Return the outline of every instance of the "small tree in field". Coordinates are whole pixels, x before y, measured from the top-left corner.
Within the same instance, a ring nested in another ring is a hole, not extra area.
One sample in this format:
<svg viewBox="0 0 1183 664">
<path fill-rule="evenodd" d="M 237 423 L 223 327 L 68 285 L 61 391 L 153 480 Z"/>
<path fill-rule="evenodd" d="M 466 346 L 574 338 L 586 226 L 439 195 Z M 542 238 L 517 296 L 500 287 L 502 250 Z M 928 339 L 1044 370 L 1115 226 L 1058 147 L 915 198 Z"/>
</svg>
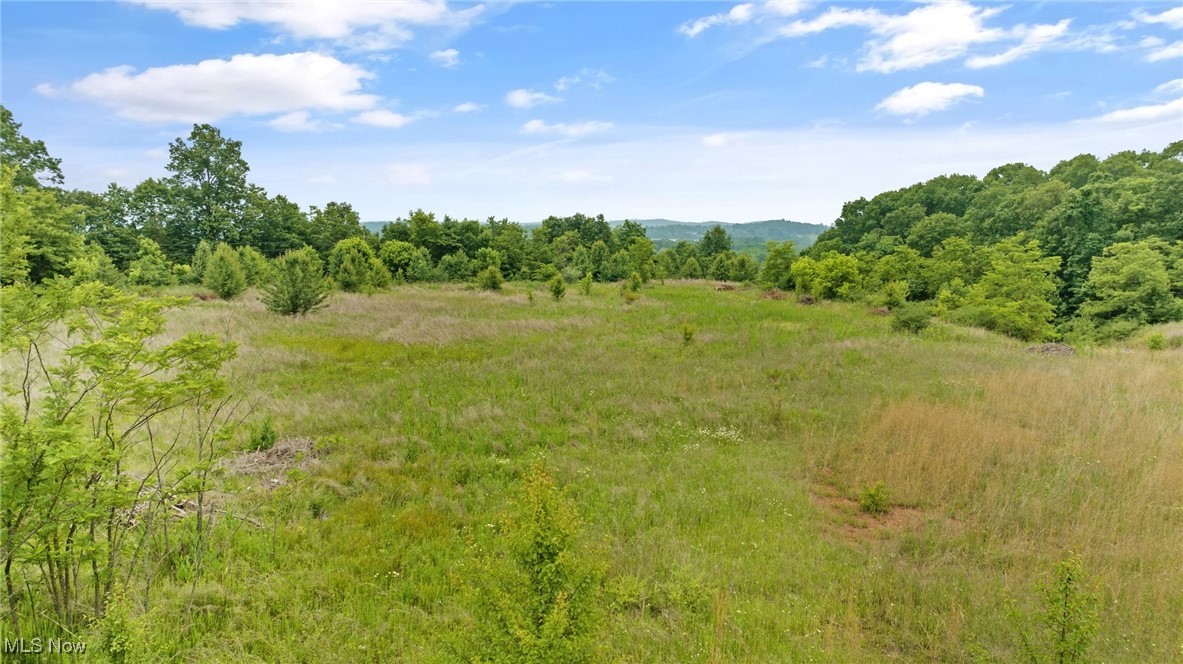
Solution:
<svg viewBox="0 0 1183 664">
<path fill-rule="evenodd" d="M 566 285 L 561 275 L 557 274 L 548 281 L 548 287 L 553 299 L 558 302 L 566 295 Z"/>
<path fill-rule="evenodd" d="M 500 290 L 503 282 L 503 278 L 500 269 L 492 264 L 477 273 L 476 282 L 477 287 L 486 290 Z"/>
<path fill-rule="evenodd" d="M 276 260 L 272 282 L 264 289 L 263 303 L 270 311 L 284 315 L 306 314 L 321 307 L 328 295 L 329 289 L 323 274 L 322 264 L 314 249 L 306 247 L 299 250 L 289 251 Z"/>
<path fill-rule="evenodd" d="M 572 503 L 557 489 L 553 479 L 537 464 L 530 470 L 510 514 L 503 521 L 501 531 L 490 552 L 482 557 L 475 570 L 474 612 L 477 622 L 469 637 L 467 662 L 502 662 L 573 663 L 595 661 L 595 633 L 599 623 L 598 597 L 602 587 L 602 570 L 596 561 L 578 553 L 579 518 Z"/>
<path fill-rule="evenodd" d="M 212 290 L 222 299 L 232 299 L 246 290 L 247 286 L 247 281 L 239 260 L 238 253 L 227 244 L 223 243 L 218 245 L 207 264 L 204 273 L 203 284 Z"/>
</svg>

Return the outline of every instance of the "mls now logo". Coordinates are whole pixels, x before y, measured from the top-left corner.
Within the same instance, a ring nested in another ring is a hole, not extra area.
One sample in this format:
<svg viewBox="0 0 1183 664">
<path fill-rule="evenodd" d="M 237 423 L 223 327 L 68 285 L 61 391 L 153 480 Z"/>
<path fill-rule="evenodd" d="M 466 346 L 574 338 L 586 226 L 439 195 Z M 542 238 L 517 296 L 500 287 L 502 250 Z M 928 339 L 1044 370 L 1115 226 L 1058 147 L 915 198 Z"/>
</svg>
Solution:
<svg viewBox="0 0 1183 664">
<path fill-rule="evenodd" d="M 3 654 L 81 654 L 85 652 L 87 644 L 83 642 L 73 642 L 55 638 L 42 639 L 40 636 L 29 639 L 22 638 L 12 639 L 4 638 Z"/>
</svg>

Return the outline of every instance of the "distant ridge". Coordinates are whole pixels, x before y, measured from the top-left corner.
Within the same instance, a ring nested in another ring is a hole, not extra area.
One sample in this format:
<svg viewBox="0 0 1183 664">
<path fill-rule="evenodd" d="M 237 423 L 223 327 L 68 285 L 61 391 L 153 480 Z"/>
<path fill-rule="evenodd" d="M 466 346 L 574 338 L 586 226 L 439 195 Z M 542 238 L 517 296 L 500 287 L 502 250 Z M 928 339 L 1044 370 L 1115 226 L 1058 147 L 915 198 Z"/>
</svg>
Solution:
<svg viewBox="0 0 1183 664">
<path fill-rule="evenodd" d="M 666 219 L 634 219 L 633 221 L 644 227 L 649 238 L 657 242 L 698 241 L 709 228 L 717 225 L 723 227 L 738 245 L 749 245 L 771 241 L 793 241 L 799 249 L 808 246 L 829 226 L 781 219 L 734 223 L 712 221 L 700 222 L 688 222 Z M 369 221 L 361 223 L 369 232 L 378 233 L 389 221 Z M 614 227 L 622 224 L 625 220 L 610 220 L 609 224 Z M 538 227 L 540 222 L 521 224 L 527 228 Z"/>
</svg>

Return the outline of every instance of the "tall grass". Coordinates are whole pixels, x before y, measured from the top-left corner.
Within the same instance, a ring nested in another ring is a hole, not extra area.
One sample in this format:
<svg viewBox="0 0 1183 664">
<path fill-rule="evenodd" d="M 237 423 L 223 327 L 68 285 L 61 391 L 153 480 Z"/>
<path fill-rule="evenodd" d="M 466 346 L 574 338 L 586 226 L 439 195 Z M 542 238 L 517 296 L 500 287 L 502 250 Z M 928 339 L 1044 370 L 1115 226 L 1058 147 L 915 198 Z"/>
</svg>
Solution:
<svg viewBox="0 0 1183 664">
<path fill-rule="evenodd" d="M 764 299 L 758 289 L 716 293 L 708 284 L 671 282 L 626 305 L 612 288 L 573 298 L 529 300 L 521 283 L 493 292 L 444 287 L 402 287 L 372 296 L 337 294 L 326 309 L 297 321 L 268 314 L 252 294 L 237 303 L 203 302 L 176 313 L 174 330 L 214 330 L 241 342 L 237 383 L 281 435 L 315 438 L 319 457 L 280 478 L 228 474 L 210 571 L 191 600 L 180 585 L 144 618 L 155 653 L 198 661 L 453 661 L 448 635 L 470 628 L 473 548 L 514 497 L 527 469 L 539 461 L 549 468 L 581 514 L 581 537 L 607 567 L 603 650 L 618 661 L 970 661 L 970 654 L 1009 662 L 1023 653 L 1010 606 L 1032 611 L 1041 599 L 1035 585 L 1071 552 L 1102 589 L 1103 619 L 1091 654 L 1103 661 L 1171 661 L 1181 656 L 1183 625 L 1183 358 L 1178 351 L 1097 351 L 1069 358 L 1027 355 L 1015 342 L 938 323 L 916 336 L 891 333 L 888 321 L 849 305 Z M 880 481 L 891 501 L 887 513 L 876 517 L 843 506 Z M 688 320 L 696 330 L 691 344 L 681 331 Z"/>
</svg>

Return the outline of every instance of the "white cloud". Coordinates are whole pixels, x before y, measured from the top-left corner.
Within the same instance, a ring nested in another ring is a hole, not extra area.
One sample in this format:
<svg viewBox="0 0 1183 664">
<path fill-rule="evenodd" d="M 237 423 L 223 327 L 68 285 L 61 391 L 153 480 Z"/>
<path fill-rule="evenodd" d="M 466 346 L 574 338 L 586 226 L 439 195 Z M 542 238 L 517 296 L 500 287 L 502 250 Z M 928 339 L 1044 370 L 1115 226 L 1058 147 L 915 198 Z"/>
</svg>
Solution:
<svg viewBox="0 0 1183 664">
<path fill-rule="evenodd" d="M 481 111 L 486 108 L 484 105 L 473 102 L 464 102 L 457 105 L 452 110 L 457 113 L 472 113 Z"/>
<path fill-rule="evenodd" d="M 213 122 L 231 115 L 260 115 L 310 109 L 333 111 L 359 110 L 374 106 L 378 96 L 359 93 L 363 80 L 373 77 L 366 70 L 322 54 L 306 52 L 281 55 L 236 55 L 227 60 L 208 60 L 192 65 L 179 65 L 151 68 L 139 73 L 129 66 L 114 67 L 85 77 L 60 90 L 44 84 L 38 87 L 42 93 L 71 93 L 114 107 L 122 117 L 151 122 Z"/>
<path fill-rule="evenodd" d="M 384 174 L 386 183 L 398 186 L 420 186 L 430 184 L 432 180 L 429 168 L 421 163 L 397 163 L 387 165 Z"/>
<path fill-rule="evenodd" d="M 517 89 L 507 93 L 505 99 L 506 103 L 515 108 L 525 109 L 544 103 L 554 103 L 562 101 L 561 98 L 544 93 L 523 89 Z"/>
<path fill-rule="evenodd" d="M 414 118 L 384 109 L 364 111 L 351 119 L 353 123 L 371 126 L 387 128 L 400 128 L 412 122 Z"/>
<path fill-rule="evenodd" d="M 1178 78 L 1159 85 L 1154 89 L 1154 92 L 1160 94 L 1170 94 L 1183 92 L 1183 78 Z"/>
<path fill-rule="evenodd" d="M 586 86 L 598 90 L 607 84 L 617 80 L 602 69 L 594 69 L 585 67 L 576 74 L 562 77 L 555 82 L 554 86 L 556 90 L 561 92 L 581 83 Z"/>
<path fill-rule="evenodd" d="M 728 12 L 711 15 L 683 23 L 678 30 L 685 36 L 693 38 L 710 28 L 717 25 L 740 24 L 746 23 L 753 18 L 755 5 L 751 3 L 745 3 L 734 6 Z"/>
<path fill-rule="evenodd" d="M 979 86 L 960 83 L 947 84 L 943 83 L 924 82 L 913 86 L 906 87 L 895 92 L 877 105 L 876 109 L 899 115 L 923 116 L 931 112 L 945 109 L 960 99 L 967 97 L 984 97 L 984 89 Z"/>
<path fill-rule="evenodd" d="M 1183 7 L 1176 7 L 1157 14 L 1150 14 L 1142 10 L 1138 10 L 1133 13 L 1134 18 L 1143 23 L 1156 24 L 1164 24 L 1175 29 L 1183 29 Z"/>
<path fill-rule="evenodd" d="M 762 5 L 762 8 L 765 12 L 781 16 L 790 16 L 798 14 L 809 6 L 811 2 L 804 0 L 769 0 Z"/>
<path fill-rule="evenodd" d="M 1183 97 L 1175 100 L 1161 104 L 1147 105 L 1110 112 L 1099 117 L 1098 121 L 1109 123 L 1139 123 L 1154 122 L 1162 120 L 1168 120 L 1183 121 Z"/>
<path fill-rule="evenodd" d="M 737 144 L 742 138 L 741 134 L 727 133 L 717 133 L 705 136 L 701 140 L 701 144 L 706 147 L 724 147 Z"/>
<path fill-rule="evenodd" d="M 562 123 L 548 124 L 541 120 L 536 119 L 523 124 L 522 133 L 527 134 L 553 134 L 573 138 L 610 129 L 614 126 L 611 122 L 591 121 L 572 123 Z"/>
<path fill-rule="evenodd" d="M 745 3 L 733 6 L 728 12 L 711 15 L 683 23 L 677 30 L 682 34 L 691 38 L 695 37 L 710 28 L 722 25 L 743 25 L 766 16 L 779 17 L 785 17 L 798 14 L 812 3 L 805 0 L 770 0 L 759 4 L 751 3 Z"/>
<path fill-rule="evenodd" d="M 1157 48 L 1146 55 L 1145 58 L 1148 62 L 1156 62 L 1164 60 L 1183 57 L 1183 39 L 1168 45 Z"/>
<path fill-rule="evenodd" d="M 456 27 L 468 26 L 485 8 L 481 4 L 462 10 L 451 10 L 443 0 L 401 0 L 397 2 L 339 2 L 331 0 L 306 0 L 298 2 L 279 0 L 224 0 L 213 2 L 202 0 L 132 0 L 146 7 L 171 11 L 188 25 L 214 29 L 226 29 L 242 23 L 260 23 L 279 33 L 297 39 L 332 40 L 340 44 L 360 50 L 385 50 L 410 40 L 414 35 L 406 26 L 430 25 Z"/>
<path fill-rule="evenodd" d="M 267 123 L 273 128 L 279 131 L 288 132 L 313 132 L 322 130 L 326 127 L 322 120 L 315 119 L 311 119 L 308 111 L 294 111 L 280 116 Z"/>
<path fill-rule="evenodd" d="M 780 27 L 776 34 L 782 37 L 797 38 L 839 28 L 863 28 L 874 36 L 864 44 L 862 56 L 856 70 L 886 73 L 914 69 L 965 56 L 976 46 L 1000 42 L 1019 41 L 1013 48 L 992 56 L 977 56 L 969 58 L 967 65 L 974 68 L 1002 65 L 1050 46 L 1060 44 L 1067 35 L 1070 19 L 1055 24 L 1019 25 L 1006 29 L 986 26 L 986 22 L 1004 11 L 1005 7 L 977 7 L 964 0 L 951 0 L 946 2 L 928 2 L 904 14 L 886 14 L 874 8 L 856 9 L 833 7 L 811 19 L 794 21 Z M 1106 45 L 1093 38 L 1076 43 L 1073 48 L 1100 48 Z"/>
<path fill-rule="evenodd" d="M 1065 19 L 1054 25 L 1036 25 L 1029 28 L 1025 26 L 1020 26 L 1015 30 L 1023 33 L 1023 41 L 1018 45 L 996 55 L 990 56 L 976 56 L 968 59 L 965 64 L 971 68 L 983 68 L 1007 64 L 1024 56 L 1041 50 L 1067 33 L 1071 19 Z"/>
<path fill-rule="evenodd" d="M 455 68 L 459 63 L 459 51 L 456 49 L 448 49 L 444 50 L 438 50 L 431 53 L 429 58 L 441 66 L 447 68 Z"/>
<path fill-rule="evenodd" d="M 806 66 L 810 68 L 823 68 L 827 65 L 829 61 L 829 57 L 827 55 L 823 55 L 818 58 L 807 63 Z"/>
</svg>

